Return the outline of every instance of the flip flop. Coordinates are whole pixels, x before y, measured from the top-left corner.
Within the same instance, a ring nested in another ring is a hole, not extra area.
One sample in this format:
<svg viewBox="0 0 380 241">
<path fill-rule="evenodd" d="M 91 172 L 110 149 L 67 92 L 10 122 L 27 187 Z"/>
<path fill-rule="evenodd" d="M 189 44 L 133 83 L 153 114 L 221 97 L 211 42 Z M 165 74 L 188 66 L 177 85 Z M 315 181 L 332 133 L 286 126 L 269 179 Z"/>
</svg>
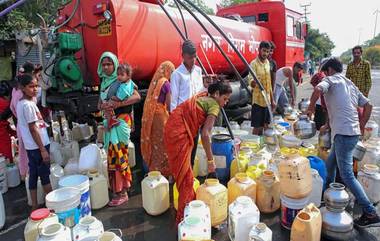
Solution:
<svg viewBox="0 0 380 241">
<path fill-rule="evenodd" d="M 114 207 L 119 206 L 127 202 L 128 200 L 128 196 L 124 196 L 116 198 L 115 198 L 111 200 L 108 204 L 110 207 Z"/>
</svg>

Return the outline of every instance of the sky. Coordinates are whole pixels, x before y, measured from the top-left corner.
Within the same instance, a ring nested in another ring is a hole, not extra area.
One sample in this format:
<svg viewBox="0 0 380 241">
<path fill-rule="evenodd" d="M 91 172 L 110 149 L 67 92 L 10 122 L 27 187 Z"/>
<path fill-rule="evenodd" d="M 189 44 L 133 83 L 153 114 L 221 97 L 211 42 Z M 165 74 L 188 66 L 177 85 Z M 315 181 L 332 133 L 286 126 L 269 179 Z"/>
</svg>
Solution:
<svg viewBox="0 0 380 241">
<path fill-rule="evenodd" d="M 380 0 L 362 0 L 358 1 L 348 0 L 284 0 L 287 7 L 300 12 L 304 12 L 300 7 L 301 4 L 305 4 L 312 3 L 308 10 L 310 13 L 309 18 L 312 27 L 328 34 L 336 46 L 332 54 L 337 56 L 348 49 L 351 48 L 359 43 L 362 44 L 367 40 L 373 38 L 375 23 L 375 17 L 374 13 L 376 9 L 380 9 Z M 211 7 L 215 8 L 215 4 L 220 0 L 204 0 Z M 378 16 L 376 35 L 380 33 L 380 12 Z"/>
</svg>

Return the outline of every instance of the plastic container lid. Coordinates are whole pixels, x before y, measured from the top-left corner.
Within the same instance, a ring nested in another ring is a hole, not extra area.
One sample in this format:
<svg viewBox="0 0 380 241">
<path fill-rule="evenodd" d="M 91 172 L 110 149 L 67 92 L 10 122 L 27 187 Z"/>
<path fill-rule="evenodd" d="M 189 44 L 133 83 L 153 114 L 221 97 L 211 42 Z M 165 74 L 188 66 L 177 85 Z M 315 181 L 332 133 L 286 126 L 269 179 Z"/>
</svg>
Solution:
<svg viewBox="0 0 380 241">
<path fill-rule="evenodd" d="M 42 209 L 38 209 L 32 212 L 30 216 L 31 220 L 36 221 L 42 220 L 46 218 L 50 215 L 50 213 L 49 209 L 45 208 L 40 208 Z"/>
</svg>

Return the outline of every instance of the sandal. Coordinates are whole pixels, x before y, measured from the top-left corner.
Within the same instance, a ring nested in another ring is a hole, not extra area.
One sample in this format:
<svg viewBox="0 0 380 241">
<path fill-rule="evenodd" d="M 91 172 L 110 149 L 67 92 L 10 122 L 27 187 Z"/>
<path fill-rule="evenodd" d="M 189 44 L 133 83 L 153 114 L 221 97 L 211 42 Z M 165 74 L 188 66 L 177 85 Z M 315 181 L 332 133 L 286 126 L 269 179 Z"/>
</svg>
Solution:
<svg viewBox="0 0 380 241">
<path fill-rule="evenodd" d="M 118 197 L 111 200 L 108 204 L 110 207 L 114 207 L 119 206 L 127 202 L 128 200 L 128 196 L 120 196 L 122 197 Z"/>
</svg>

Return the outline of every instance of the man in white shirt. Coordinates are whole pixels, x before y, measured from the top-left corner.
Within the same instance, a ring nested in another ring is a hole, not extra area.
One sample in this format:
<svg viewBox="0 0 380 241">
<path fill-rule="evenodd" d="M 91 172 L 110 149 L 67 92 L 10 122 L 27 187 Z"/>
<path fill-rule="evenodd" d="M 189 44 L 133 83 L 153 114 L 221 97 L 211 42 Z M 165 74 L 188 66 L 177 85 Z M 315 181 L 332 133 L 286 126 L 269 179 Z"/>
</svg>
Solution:
<svg viewBox="0 0 380 241">
<path fill-rule="evenodd" d="M 172 73 L 170 81 L 171 95 L 171 99 L 170 110 L 172 111 L 179 105 L 205 89 L 202 76 L 202 71 L 200 67 L 195 65 L 196 58 L 197 54 L 195 44 L 190 40 L 186 40 L 182 46 L 182 53 L 183 63 Z M 194 147 L 191 154 L 191 164 L 193 165 L 196 153 L 199 136 L 198 134 L 194 140 Z"/>
<path fill-rule="evenodd" d="M 191 40 L 186 40 L 182 46 L 182 53 L 183 63 L 172 73 L 170 82 L 171 90 L 171 101 L 170 110 L 172 111 L 179 105 L 200 92 L 205 89 L 204 88 L 202 76 L 202 71 L 200 67 L 195 65 L 196 56 L 196 48 Z"/>
</svg>

